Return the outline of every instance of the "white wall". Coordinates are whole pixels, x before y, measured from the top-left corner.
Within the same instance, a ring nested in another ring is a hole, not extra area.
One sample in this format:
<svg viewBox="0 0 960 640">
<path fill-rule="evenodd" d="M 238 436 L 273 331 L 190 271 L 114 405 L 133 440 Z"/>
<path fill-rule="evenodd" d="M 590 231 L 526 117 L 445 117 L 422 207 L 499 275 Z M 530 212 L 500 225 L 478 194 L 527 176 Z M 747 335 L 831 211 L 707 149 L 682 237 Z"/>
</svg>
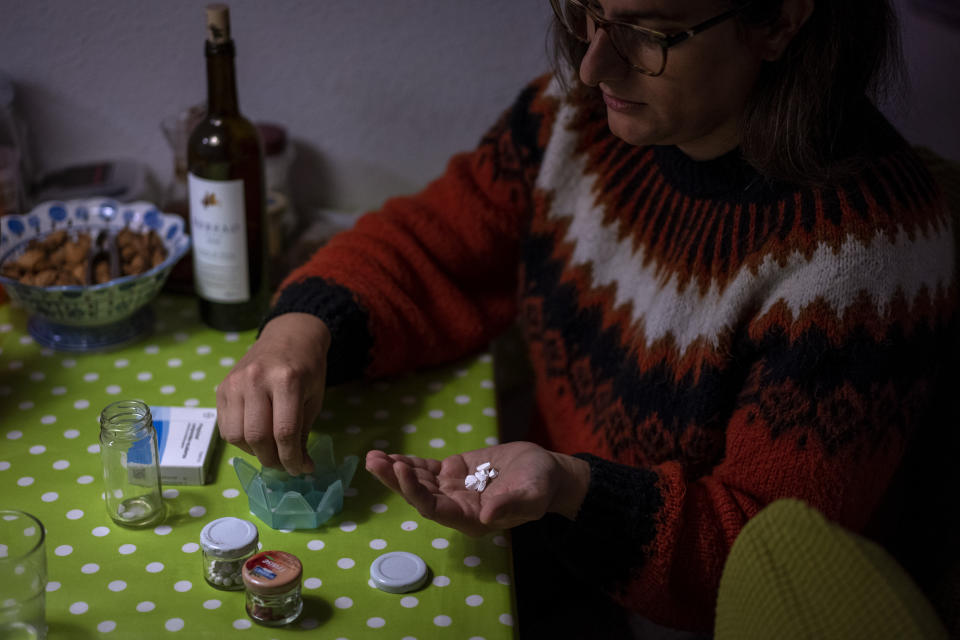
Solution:
<svg viewBox="0 0 960 640">
<path fill-rule="evenodd" d="M 548 69 L 545 34 L 550 12 L 547 0 L 230 0 L 236 45 L 241 107 L 250 118 L 283 122 L 297 142 L 298 201 L 346 210 L 375 207 L 388 195 L 416 190 L 441 171 L 451 153 L 472 147 L 528 79 Z M 204 0 L 125 1 L 121 0 L 0 0 L 0 66 L 17 82 L 39 165 L 45 169 L 85 160 L 125 156 L 147 161 L 162 180 L 171 174 L 171 156 L 158 127 L 161 118 L 204 98 Z M 898 0 L 904 23 L 905 48 L 913 81 L 908 103 L 888 113 L 909 138 L 960 161 L 960 72 L 960 32 L 917 14 L 904 0 Z"/>
</svg>

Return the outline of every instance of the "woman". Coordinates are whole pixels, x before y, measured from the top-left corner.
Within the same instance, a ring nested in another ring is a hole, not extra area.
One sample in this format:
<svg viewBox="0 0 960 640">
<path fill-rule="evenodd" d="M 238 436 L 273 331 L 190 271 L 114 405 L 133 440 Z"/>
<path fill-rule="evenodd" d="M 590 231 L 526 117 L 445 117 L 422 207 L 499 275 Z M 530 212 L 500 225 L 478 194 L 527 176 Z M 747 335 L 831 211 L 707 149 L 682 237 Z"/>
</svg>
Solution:
<svg viewBox="0 0 960 640">
<path fill-rule="evenodd" d="M 366 468 L 426 517 L 474 535 L 514 527 L 521 634 L 609 638 L 628 633 L 619 613 L 627 610 L 661 625 L 697 631 L 710 630 L 720 573 L 729 548 L 746 521 L 777 497 L 798 497 L 847 527 L 863 531 L 877 513 L 911 439 L 927 424 L 945 363 L 941 345 L 954 323 L 953 245 L 949 217 L 928 174 L 871 102 L 897 52 L 895 20 L 887 1 L 552 0 L 558 46 L 570 66 L 530 84 L 474 152 L 453 157 L 444 175 L 415 196 L 393 199 L 335 238 L 286 280 L 258 340 L 217 389 L 221 432 L 228 441 L 293 474 L 312 469 L 303 446 L 328 382 L 386 376 L 451 360 L 483 347 L 519 317 L 535 374 L 536 415 L 528 441 L 507 443 L 437 461 L 369 451 Z M 486 460 L 501 472 L 482 494 L 464 488 L 464 475 Z M 544 621 L 530 610 L 538 605 L 552 614 Z M 589 616 L 577 619 L 572 593 Z"/>
</svg>

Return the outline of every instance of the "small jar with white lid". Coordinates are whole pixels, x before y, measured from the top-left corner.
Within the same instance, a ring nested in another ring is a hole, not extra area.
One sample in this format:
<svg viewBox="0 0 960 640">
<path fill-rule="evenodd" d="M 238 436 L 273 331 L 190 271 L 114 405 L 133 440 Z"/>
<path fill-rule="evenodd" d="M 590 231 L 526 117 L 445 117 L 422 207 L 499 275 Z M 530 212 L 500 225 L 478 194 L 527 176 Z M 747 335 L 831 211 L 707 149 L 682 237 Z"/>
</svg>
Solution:
<svg viewBox="0 0 960 640">
<path fill-rule="evenodd" d="M 257 551 L 258 541 L 258 531 L 255 525 L 249 521 L 233 517 L 224 517 L 209 522 L 201 531 L 200 538 L 203 560 L 204 577 L 211 586 L 224 590 L 240 590 L 244 588 L 242 573 L 244 562 Z"/>
</svg>

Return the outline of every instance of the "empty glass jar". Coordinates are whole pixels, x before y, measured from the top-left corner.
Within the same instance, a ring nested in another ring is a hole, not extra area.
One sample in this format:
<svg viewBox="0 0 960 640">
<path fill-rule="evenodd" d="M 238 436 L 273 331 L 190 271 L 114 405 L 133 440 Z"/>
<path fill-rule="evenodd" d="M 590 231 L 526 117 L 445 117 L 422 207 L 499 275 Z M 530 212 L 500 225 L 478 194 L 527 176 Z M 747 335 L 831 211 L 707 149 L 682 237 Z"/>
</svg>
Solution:
<svg viewBox="0 0 960 640">
<path fill-rule="evenodd" d="M 100 451 L 103 470 L 106 509 L 111 519 L 118 524 L 129 527 L 144 527 L 157 524 L 162 521 L 165 515 L 160 476 L 157 437 L 149 407 L 144 402 L 137 400 L 122 400 L 111 404 L 104 408 L 100 416 Z"/>
</svg>

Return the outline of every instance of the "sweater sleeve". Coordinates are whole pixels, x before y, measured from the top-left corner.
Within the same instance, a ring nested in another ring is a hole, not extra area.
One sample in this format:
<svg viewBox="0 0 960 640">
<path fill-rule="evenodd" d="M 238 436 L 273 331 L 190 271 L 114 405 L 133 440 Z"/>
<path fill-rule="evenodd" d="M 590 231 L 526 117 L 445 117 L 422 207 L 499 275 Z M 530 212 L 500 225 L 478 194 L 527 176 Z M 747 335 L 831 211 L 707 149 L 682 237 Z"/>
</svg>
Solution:
<svg viewBox="0 0 960 640">
<path fill-rule="evenodd" d="M 728 413 L 719 421 L 714 432 L 724 440 L 725 454 L 721 462 L 705 473 L 693 475 L 674 460 L 646 468 L 622 465 L 588 454 L 576 454 L 590 464 L 590 486 L 574 522 L 553 514 L 536 523 L 537 535 L 573 573 L 586 583 L 600 586 L 625 606 L 658 623 L 693 630 L 709 631 L 724 560 L 745 522 L 777 498 L 799 498 L 840 524 L 858 532 L 864 529 L 884 497 L 909 442 L 921 428 L 942 428 L 930 410 L 935 394 L 946 387 L 948 369 L 944 349 L 956 334 L 953 232 L 948 221 L 907 238 L 901 235 L 888 244 L 880 240 L 838 261 L 843 272 L 831 272 L 814 260 L 772 285 L 766 304 L 761 304 L 733 349 L 746 356 L 743 377 Z M 917 275 L 928 284 L 911 289 L 904 283 Z M 797 306 L 786 303 L 802 297 L 807 301 Z"/>
<path fill-rule="evenodd" d="M 377 377 L 447 362 L 484 346 L 510 323 L 515 314 L 519 246 L 532 203 L 532 185 L 546 138 L 550 106 L 543 93 L 548 81 L 546 76 L 529 85 L 473 151 L 453 156 L 444 174 L 416 195 L 392 198 L 380 210 L 363 215 L 351 230 L 341 232 L 286 278 L 265 321 L 285 312 L 307 312 L 327 322 L 333 336 L 327 379 L 333 383 L 360 376 Z"/>
</svg>

